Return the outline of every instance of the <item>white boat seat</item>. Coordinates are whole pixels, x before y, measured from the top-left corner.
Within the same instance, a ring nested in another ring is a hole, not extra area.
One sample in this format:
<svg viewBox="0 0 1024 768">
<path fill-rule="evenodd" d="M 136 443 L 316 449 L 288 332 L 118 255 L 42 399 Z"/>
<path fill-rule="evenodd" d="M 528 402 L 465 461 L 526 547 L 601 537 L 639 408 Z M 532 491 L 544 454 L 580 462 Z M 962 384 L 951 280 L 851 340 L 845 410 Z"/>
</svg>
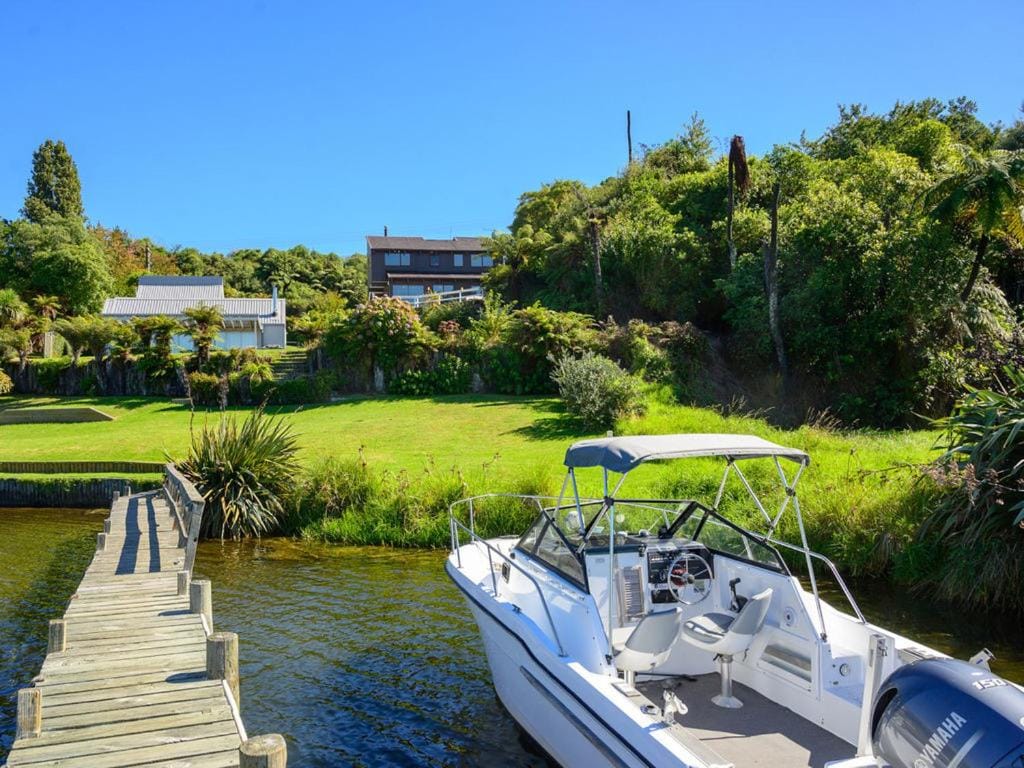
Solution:
<svg viewBox="0 0 1024 768">
<path fill-rule="evenodd" d="M 666 661 L 675 643 L 679 639 L 682 620 L 682 614 L 680 608 L 674 610 L 648 614 L 640 621 L 621 647 L 616 649 L 615 662 L 616 668 L 625 673 L 627 682 L 632 685 L 636 672 L 649 672 Z"/>
<path fill-rule="evenodd" d="M 743 704 L 732 695 L 731 666 L 734 655 L 746 651 L 764 624 L 771 601 L 773 590 L 768 588 L 750 598 L 738 613 L 707 613 L 687 621 L 683 627 L 682 637 L 691 644 L 712 652 L 718 656 L 722 681 L 722 693 L 712 699 L 715 704 L 728 708 L 739 708 Z"/>
<path fill-rule="evenodd" d="M 713 643 L 722 639 L 729 628 L 736 618 L 736 614 L 722 613 L 708 613 L 693 618 L 685 622 L 683 630 L 688 639 L 695 640 L 700 643 Z"/>
</svg>

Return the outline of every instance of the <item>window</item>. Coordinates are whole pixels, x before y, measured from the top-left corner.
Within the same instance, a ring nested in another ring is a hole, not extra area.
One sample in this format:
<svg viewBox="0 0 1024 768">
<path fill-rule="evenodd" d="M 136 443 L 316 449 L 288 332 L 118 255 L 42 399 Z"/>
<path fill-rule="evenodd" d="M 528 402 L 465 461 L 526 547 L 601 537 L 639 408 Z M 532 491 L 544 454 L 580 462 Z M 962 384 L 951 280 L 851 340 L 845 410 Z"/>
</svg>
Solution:
<svg viewBox="0 0 1024 768">
<path fill-rule="evenodd" d="M 517 548 L 545 563 L 564 577 L 584 588 L 586 583 L 583 567 L 577 555 L 570 547 L 554 523 L 550 523 L 546 514 L 541 514 L 530 529 L 524 535 L 517 544 Z"/>
<path fill-rule="evenodd" d="M 431 290 L 435 293 L 440 293 L 451 292 L 455 290 L 454 284 L 440 283 L 436 283 L 431 286 Z"/>
<path fill-rule="evenodd" d="M 409 252 L 403 252 L 387 251 L 384 256 L 384 262 L 386 266 L 409 266 L 411 262 L 411 256 Z"/>
<path fill-rule="evenodd" d="M 464 267 L 464 254 L 460 253 L 454 253 L 453 256 L 453 263 L 454 267 Z"/>
<path fill-rule="evenodd" d="M 489 267 L 493 265 L 493 258 L 488 254 L 471 254 L 471 266 L 476 267 Z"/>
<path fill-rule="evenodd" d="M 391 296 L 402 297 L 419 296 L 424 294 L 424 290 L 422 285 L 410 284 L 393 284 L 391 287 Z"/>
<path fill-rule="evenodd" d="M 430 254 L 430 267 L 440 267 L 440 254 Z"/>
</svg>

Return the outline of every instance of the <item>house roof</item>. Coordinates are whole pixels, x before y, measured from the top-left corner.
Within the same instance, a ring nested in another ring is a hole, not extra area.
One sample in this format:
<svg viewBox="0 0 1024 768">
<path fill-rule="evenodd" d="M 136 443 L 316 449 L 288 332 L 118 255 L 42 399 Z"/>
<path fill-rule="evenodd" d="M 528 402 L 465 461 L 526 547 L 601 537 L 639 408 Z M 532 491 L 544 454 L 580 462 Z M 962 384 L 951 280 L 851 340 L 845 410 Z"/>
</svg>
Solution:
<svg viewBox="0 0 1024 768">
<path fill-rule="evenodd" d="M 755 436 L 727 434 L 675 434 L 671 435 L 629 436 L 593 439 L 576 442 L 567 451 L 564 462 L 567 467 L 602 467 L 614 472 L 626 473 L 645 461 L 714 456 L 722 456 L 732 460 L 752 458 L 779 457 L 802 463 L 809 463 L 809 457 L 803 451 L 784 447 Z"/>
<path fill-rule="evenodd" d="M 139 278 L 135 298 L 150 299 L 223 299 L 224 295 L 223 278 L 218 276 L 172 276 L 144 275 Z"/>
<path fill-rule="evenodd" d="M 411 251 L 480 252 L 485 250 L 482 237 L 455 237 L 449 240 L 437 239 L 425 239 L 421 237 L 381 236 L 367 236 L 366 240 L 369 249 L 375 249 Z"/>
<path fill-rule="evenodd" d="M 226 319 L 252 319 L 264 324 L 280 324 L 285 322 L 286 310 L 286 301 L 278 298 L 276 312 L 273 306 L 274 300 L 270 298 L 220 298 L 209 300 L 198 298 L 146 298 L 138 297 L 116 297 L 105 300 L 102 315 L 123 319 L 161 314 L 176 317 L 183 317 L 186 308 L 202 305 L 218 306 Z"/>
</svg>

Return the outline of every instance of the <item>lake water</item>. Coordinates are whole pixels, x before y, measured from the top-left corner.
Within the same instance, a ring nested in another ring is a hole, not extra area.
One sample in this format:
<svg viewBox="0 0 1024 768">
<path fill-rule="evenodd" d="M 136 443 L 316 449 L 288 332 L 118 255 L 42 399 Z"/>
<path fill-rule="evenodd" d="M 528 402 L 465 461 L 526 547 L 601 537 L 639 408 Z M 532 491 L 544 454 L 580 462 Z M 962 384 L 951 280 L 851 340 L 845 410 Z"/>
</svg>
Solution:
<svg viewBox="0 0 1024 768">
<path fill-rule="evenodd" d="M 289 738 L 290 766 L 441 766 L 539 766 L 545 764 L 523 748 L 514 725 L 497 704 L 475 627 L 461 597 L 443 574 L 444 553 L 327 546 L 277 539 L 258 543 L 205 543 L 200 547 L 196 574 L 213 579 L 214 625 L 240 634 L 242 712 L 250 733 L 283 732 Z M 13 696 L 37 670 L 44 655 L 47 621 L 61 614 L 93 552 L 95 532 L 102 528 L 103 514 L 48 510 L 0 510 L 0 762 L 13 738 Z M 868 617 L 963 659 L 985 644 L 1000 658 L 993 668 L 1011 679 L 1024 682 L 1024 657 L 1020 628 L 987 620 L 970 621 L 956 611 L 931 607 L 917 600 L 890 594 L 891 590 L 863 585 L 856 592 Z"/>
</svg>

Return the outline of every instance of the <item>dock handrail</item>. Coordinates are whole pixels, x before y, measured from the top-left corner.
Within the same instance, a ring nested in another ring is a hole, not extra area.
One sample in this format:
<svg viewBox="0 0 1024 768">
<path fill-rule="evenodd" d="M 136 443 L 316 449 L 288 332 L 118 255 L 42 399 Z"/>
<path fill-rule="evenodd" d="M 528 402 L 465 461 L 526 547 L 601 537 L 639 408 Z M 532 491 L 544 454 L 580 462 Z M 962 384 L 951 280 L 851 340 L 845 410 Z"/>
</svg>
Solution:
<svg viewBox="0 0 1024 768">
<path fill-rule="evenodd" d="M 180 535 L 181 542 L 185 548 L 185 561 L 183 570 L 188 574 L 192 574 L 205 503 L 205 499 L 195 486 L 172 463 L 166 463 L 165 471 L 164 491 L 171 505 Z"/>
<path fill-rule="evenodd" d="M 567 656 L 559 636 L 557 628 L 550 611 L 544 592 L 535 576 L 527 571 L 512 559 L 481 537 L 475 531 L 475 502 L 486 498 L 508 498 L 536 502 L 539 513 L 545 510 L 541 499 L 554 497 L 546 497 L 517 494 L 489 493 L 458 500 L 449 506 L 449 514 L 452 550 L 456 555 L 457 567 L 462 568 L 460 529 L 468 534 L 472 543 L 483 545 L 487 551 L 494 595 L 498 596 L 497 578 L 493 562 L 493 555 L 497 554 L 500 559 L 528 579 L 540 597 L 542 607 L 552 632 L 553 638 L 558 648 L 559 657 Z M 455 509 L 461 505 L 467 506 L 469 511 L 469 527 L 456 518 Z"/>
</svg>

